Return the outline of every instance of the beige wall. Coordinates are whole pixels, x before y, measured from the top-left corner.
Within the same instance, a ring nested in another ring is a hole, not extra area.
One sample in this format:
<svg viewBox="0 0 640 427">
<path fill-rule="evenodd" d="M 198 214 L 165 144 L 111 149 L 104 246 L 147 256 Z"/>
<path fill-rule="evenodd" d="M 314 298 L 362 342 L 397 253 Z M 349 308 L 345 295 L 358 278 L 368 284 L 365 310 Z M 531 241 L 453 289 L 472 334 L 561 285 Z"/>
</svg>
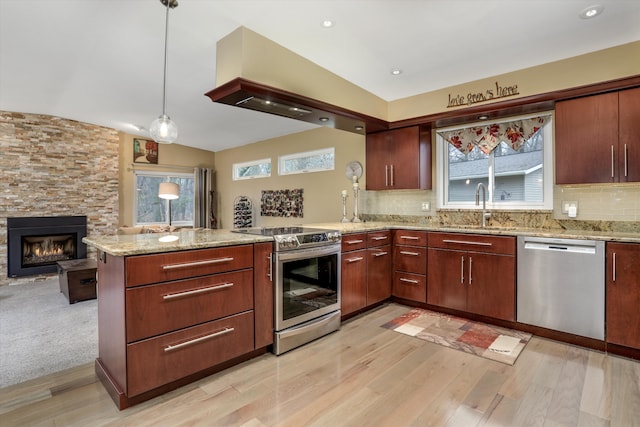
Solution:
<svg viewBox="0 0 640 427">
<path fill-rule="evenodd" d="M 519 95 L 501 99 L 514 99 L 544 93 L 632 76 L 640 74 L 640 41 L 620 46 L 516 71 L 413 96 L 390 102 L 387 120 L 395 121 L 458 109 L 465 107 L 447 108 L 449 96 L 461 95 L 465 96 L 470 93 L 482 93 L 489 89 L 494 89 L 497 81 L 501 87 L 517 85 Z"/>
<path fill-rule="evenodd" d="M 158 165 L 152 165 L 136 164 L 136 170 L 148 170 L 164 172 L 190 173 L 196 167 L 202 167 L 213 168 L 215 161 L 215 152 L 208 151 L 175 144 L 159 144 Z M 137 137 L 128 134 L 120 133 L 119 158 L 119 226 L 130 226 L 134 224 L 134 198 L 135 184 L 133 162 L 133 139 Z"/>
<path fill-rule="evenodd" d="M 341 190 L 348 189 L 348 216 L 353 217 L 353 192 L 345 174 L 346 165 L 349 161 L 357 160 L 364 164 L 365 150 L 365 140 L 363 136 L 328 128 L 319 128 L 216 153 L 216 181 L 219 222 L 221 228 L 233 228 L 233 205 L 235 197 L 243 195 L 252 199 L 254 214 L 254 226 L 277 225 L 290 225 L 334 221 L 339 221 L 342 217 L 342 207 Z M 283 176 L 278 176 L 277 171 L 278 156 L 330 147 L 335 147 L 335 170 L 331 171 Z M 303 218 L 289 218 L 260 216 L 261 190 L 280 190 L 302 188 L 304 192 Z M 271 157 L 272 165 L 272 177 L 238 181 L 232 181 L 232 164 L 236 163 L 262 159 Z M 365 185 L 363 176 L 361 186 Z"/>
<path fill-rule="evenodd" d="M 367 92 L 353 85 L 335 80 L 329 72 L 264 38 L 248 30 L 240 28 L 219 43 L 217 81 L 220 84 L 239 76 L 298 93 L 391 121 L 416 117 L 452 110 L 447 107 L 449 95 L 482 92 L 498 83 L 502 86 L 518 85 L 519 95 L 502 99 L 512 99 L 631 76 L 640 75 L 640 41 L 459 85 L 390 102 L 385 108 Z M 554 218 L 567 218 L 560 210 L 561 200 L 578 201 L 578 220 L 640 221 L 639 184 L 565 187 L 561 186 L 554 187 Z M 246 146 L 236 150 L 227 150 L 222 157 L 217 157 L 218 187 L 223 193 L 220 202 L 225 228 L 230 224 L 233 198 L 242 193 L 259 200 L 259 189 L 295 188 L 285 183 L 289 178 L 272 178 L 264 183 L 260 181 L 231 182 L 231 163 L 261 158 L 273 149 L 273 160 L 277 160 L 277 154 L 287 154 L 289 144 L 294 144 L 299 151 L 311 149 L 310 141 L 315 141 L 304 133 Z M 435 191 L 393 191 L 363 192 L 360 205 L 362 213 L 392 215 L 431 216 L 435 214 Z M 327 221 L 341 218 L 339 202 L 334 202 L 333 194 L 338 194 L 343 184 L 337 176 L 335 183 L 313 192 L 313 197 L 326 201 L 310 214 L 306 207 L 304 222 Z M 364 138 L 352 136 L 362 153 L 361 161 L 366 168 L 364 157 Z M 271 218 L 259 218 L 259 225 L 282 223 Z M 422 202 L 430 202 L 431 208 L 428 213 L 421 210 Z M 433 189 L 437 186 L 438 177 L 434 175 Z M 278 187 L 270 186 L 273 179 Z M 311 192 L 305 189 L 305 196 Z M 299 177 L 306 182 L 307 177 Z"/>
<path fill-rule="evenodd" d="M 367 91 L 264 37 L 244 27 L 240 27 L 217 43 L 216 56 L 216 85 L 218 86 L 239 77 L 278 88 L 375 117 L 384 119 L 387 115 L 387 102 Z"/>
</svg>

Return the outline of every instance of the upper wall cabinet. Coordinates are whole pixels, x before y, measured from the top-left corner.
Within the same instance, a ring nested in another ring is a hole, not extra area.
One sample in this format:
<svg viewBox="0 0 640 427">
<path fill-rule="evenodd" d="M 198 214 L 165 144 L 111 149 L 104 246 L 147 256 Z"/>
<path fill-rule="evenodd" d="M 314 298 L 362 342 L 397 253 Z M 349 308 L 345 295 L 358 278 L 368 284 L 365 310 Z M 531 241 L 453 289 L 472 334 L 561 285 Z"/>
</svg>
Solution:
<svg viewBox="0 0 640 427">
<path fill-rule="evenodd" d="M 419 189 L 431 189 L 431 135 L 429 127 L 417 126 L 402 128 L 368 134 L 366 138 L 366 190 Z"/>
<path fill-rule="evenodd" d="M 556 103 L 555 138 L 556 184 L 604 183 L 615 182 L 640 182 L 640 88 L 626 90 L 579 98 Z"/>
</svg>

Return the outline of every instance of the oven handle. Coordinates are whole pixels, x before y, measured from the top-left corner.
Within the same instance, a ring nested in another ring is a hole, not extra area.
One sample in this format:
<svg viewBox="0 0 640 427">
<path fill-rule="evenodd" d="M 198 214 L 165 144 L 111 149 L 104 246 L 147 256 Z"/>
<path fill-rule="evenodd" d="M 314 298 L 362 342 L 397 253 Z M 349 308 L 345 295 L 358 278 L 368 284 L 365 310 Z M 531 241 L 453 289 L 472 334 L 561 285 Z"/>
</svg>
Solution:
<svg viewBox="0 0 640 427">
<path fill-rule="evenodd" d="M 341 243 L 305 249 L 297 249 L 289 251 L 285 251 L 275 252 L 276 262 L 290 260 L 303 259 L 320 256 L 331 255 L 337 254 L 339 257 L 341 252 Z"/>
</svg>

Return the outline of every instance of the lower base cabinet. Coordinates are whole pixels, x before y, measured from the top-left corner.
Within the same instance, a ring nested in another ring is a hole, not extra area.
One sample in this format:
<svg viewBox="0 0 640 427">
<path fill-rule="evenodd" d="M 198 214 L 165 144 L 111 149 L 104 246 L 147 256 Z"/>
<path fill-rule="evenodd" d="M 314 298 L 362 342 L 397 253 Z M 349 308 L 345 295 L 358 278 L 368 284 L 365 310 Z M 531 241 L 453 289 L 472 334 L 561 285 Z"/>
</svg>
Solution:
<svg viewBox="0 0 640 427">
<path fill-rule="evenodd" d="M 392 253 L 390 244 L 385 246 L 375 247 L 367 249 L 367 286 L 366 305 L 370 306 L 385 300 L 391 297 L 392 273 Z"/>
<path fill-rule="evenodd" d="M 392 266 L 391 233 L 387 230 L 364 233 L 347 234 L 342 237 L 341 272 L 341 308 L 343 317 L 357 312 L 369 306 L 374 305 L 391 297 Z"/>
<path fill-rule="evenodd" d="M 428 253 L 428 281 L 427 304 L 439 306 L 505 320 L 515 321 L 515 238 L 511 237 L 437 233 L 430 233 Z"/>
<path fill-rule="evenodd" d="M 613 243 L 609 242 L 606 247 L 607 266 L 606 271 L 606 342 L 635 349 L 640 349 L 640 261 L 640 244 L 626 243 Z"/>
<path fill-rule="evenodd" d="M 127 346 L 127 362 L 130 366 L 145 367 L 136 369 L 128 369 L 127 394 L 134 396 L 206 369 L 246 353 L 253 351 L 254 339 L 253 310 L 202 325 L 196 326 L 177 332 L 134 343 Z"/>
<path fill-rule="evenodd" d="M 272 244 L 251 244 L 144 255 L 118 256 L 98 252 L 98 335 L 99 345 L 96 372 L 118 407 L 122 409 L 159 395 L 222 368 L 264 352 L 272 341 L 273 331 L 273 290 L 269 274 L 269 257 Z M 254 263 L 257 269 L 254 281 Z"/>
</svg>

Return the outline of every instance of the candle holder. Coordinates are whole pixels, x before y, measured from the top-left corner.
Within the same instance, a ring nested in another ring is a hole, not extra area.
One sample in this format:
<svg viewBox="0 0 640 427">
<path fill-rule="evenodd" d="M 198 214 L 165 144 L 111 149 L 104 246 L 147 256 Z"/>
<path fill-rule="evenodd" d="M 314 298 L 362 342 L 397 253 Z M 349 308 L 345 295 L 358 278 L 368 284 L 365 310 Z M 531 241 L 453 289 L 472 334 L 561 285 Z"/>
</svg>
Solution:
<svg viewBox="0 0 640 427">
<path fill-rule="evenodd" d="M 347 195 L 345 190 L 345 193 L 342 194 L 343 217 L 341 221 L 343 223 L 351 222 L 350 221 L 347 217 L 347 213 L 346 202 L 348 196 Z"/>
<path fill-rule="evenodd" d="M 359 223 L 362 221 L 359 219 L 358 208 L 358 203 L 359 187 L 357 183 L 355 183 L 353 187 L 354 195 L 354 216 L 351 222 L 355 223 Z"/>
</svg>

